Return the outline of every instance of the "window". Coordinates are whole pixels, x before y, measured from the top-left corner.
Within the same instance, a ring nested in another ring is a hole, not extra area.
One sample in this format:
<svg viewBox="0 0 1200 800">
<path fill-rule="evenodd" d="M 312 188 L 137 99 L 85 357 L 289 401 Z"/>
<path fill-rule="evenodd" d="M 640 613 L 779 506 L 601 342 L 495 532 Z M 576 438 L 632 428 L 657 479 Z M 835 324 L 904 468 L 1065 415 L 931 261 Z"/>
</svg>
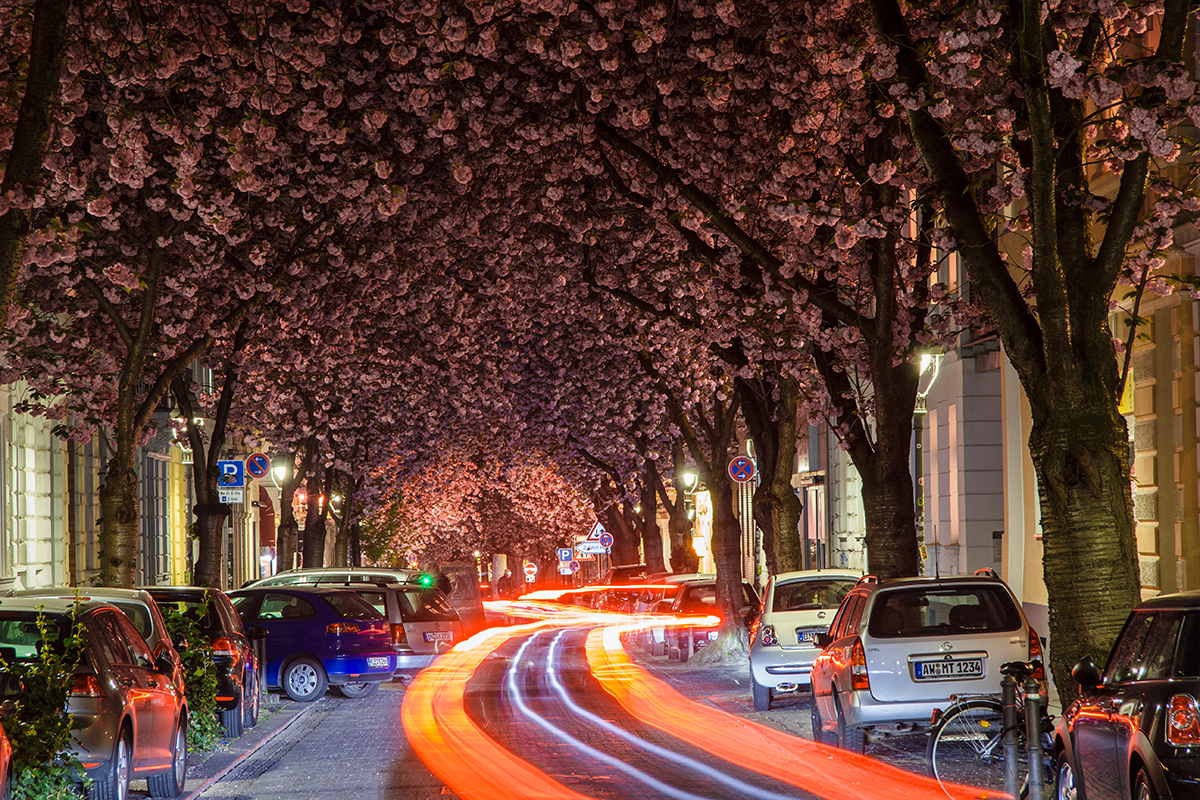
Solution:
<svg viewBox="0 0 1200 800">
<path fill-rule="evenodd" d="M 360 591 L 359 596 L 361 597 L 381 614 L 386 615 L 386 599 L 383 591 Z"/>
<path fill-rule="evenodd" d="M 149 638 L 153 630 L 153 626 L 148 609 L 140 603 L 123 602 L 111 598 L 110 601 L 119 608 L 133 624 L 138 633 L 144 638 Z"/>
<path fill-rule="evenodd" d="M 457 613 L 440 590 L 429 588 L 424 589 L 406 589 L 397 593 L 401 609 L 401 618 L 406 622 L 450 621 L 458 621 Z"/>
<path fill-rule="evenodd" d="M 113 615 L 116 619 L 117 623 L 134 658 L 133 664 L 145 668 L 154 669 L 154 659 L 146 642 L 140 635 L 127 616 L 121 615 Z"/>
<path fill-rule="evenodd" d="M 1183 616 L 1181 612 L 1163 612 L 1146 611 L 1135 613 L 1130 619 L 1113 649 L 1104 677 L 1106 683 L 1119 683 L 1138 680 L 1154 680 L 1169 677 L 1174 668 L 1176 643 Z"/>
<path fill-rule="evenodd" d="M 117 613 L 110 611 L 100 611 L 93 616 L 94 628 L 100 638 L 105 639 L 111 647 L 112 663 L 120 665 L 137 665 L 136 656 L 130 649 L 129 644 L 119 622 Z"/>
<path fill-rule="evenodd" d="M 316 616 L 316 610 L 312 603 L 305 598 L 293 595 L 269 593 L 263 599 L 262 606 L 259 613 L 259 618 L 265 620 L 298 619 Z"/>
<path fill-rule="evenodd" d="M 799 581 L 776 586 L 773 597 L 772 612 L 803 610 L 833 609 L 838 607 L 846 595 L 855 585 L 855 580 L 816 580 L 812 581 Z"/>
<path fill-rule="evenodd" d="M 862 595 L 861 594 L 851 594 L 844 600 L 831 623 L 830 629 L 830 633 L 834 639 L 839 638 L 844 635 L 846 628 L 846 623 L 853 611 L 854 606 L 861 601 Z"/>
<path fill-rule="evenodd" d="M 382 619 L 384 615 L 356 593 L 348 592 L 326 595 L 322 598 L 332 607 L 339 617 L 348 619 L 365 620 Z"/>
<path fill-rule="evenodd" d="M 1002 586 L 975 586 L 945 587 L 931 586 L 881 592 L 874 606 L 869 624 L 869 635 L 878 638 L 928 636 L 1014 631 L 1022 627 L 1021 616 L 1008 592 Z"/>
</svg>

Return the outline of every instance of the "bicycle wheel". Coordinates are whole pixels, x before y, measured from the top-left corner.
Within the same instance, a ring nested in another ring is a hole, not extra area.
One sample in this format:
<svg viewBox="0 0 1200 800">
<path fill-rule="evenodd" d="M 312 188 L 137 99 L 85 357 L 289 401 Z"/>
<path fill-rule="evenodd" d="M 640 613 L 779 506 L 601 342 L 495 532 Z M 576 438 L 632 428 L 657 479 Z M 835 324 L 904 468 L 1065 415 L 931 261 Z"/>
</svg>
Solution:
<svg viewBox="0 0 1200 800">
<path fill-rule="evenodd" d="M 951 783 L 983 788 L 999 792 L 1004 791 L 1005 761 L 1003 743 L 1002 705 L 998 700 L 976 699 L 954 706 L 941 718 L 932 731 L 927 749 L 927 761 L 930 775 L 942 783 Z M 1018 763 L 1018 781 L 1024 783 L 1028 771 Z M 1024 739 L 1023 735 L 1019 739 L 1019 753 L 1023 757 Z"/>
</svg>

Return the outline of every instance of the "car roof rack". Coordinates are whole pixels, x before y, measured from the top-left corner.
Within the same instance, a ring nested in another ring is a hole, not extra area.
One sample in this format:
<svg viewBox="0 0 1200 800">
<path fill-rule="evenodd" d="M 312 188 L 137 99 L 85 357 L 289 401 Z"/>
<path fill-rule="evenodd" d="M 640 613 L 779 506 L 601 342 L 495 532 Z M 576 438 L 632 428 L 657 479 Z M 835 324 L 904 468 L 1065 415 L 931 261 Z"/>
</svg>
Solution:
<svg viewBox="0 0 1200 800">
<path fill-rule="evenodd" d="M 875 584 L 879 582 L 878 576 L 871 574 L 867 574 L 857 580 L 855 586 L 867 584 Z"/>
<path fill-rule="evenodd" d="M 1000 577 L 996 570 L 992 568 L 985 567 L 974 570 L 973 575 L 976 577 L 987 577 L 996 579 L 1000 579 Z"/>
</svg>

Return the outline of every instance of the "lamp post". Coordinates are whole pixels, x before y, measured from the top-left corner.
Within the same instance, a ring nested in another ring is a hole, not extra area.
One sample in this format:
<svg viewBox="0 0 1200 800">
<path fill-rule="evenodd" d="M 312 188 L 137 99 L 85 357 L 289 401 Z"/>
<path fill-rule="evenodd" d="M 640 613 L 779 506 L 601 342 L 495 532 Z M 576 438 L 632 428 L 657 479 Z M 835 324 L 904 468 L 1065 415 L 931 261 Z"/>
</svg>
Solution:
<svg viewBox="0 0 1200 800">
<path fill-rule="evenodd" d="M 938 375 L 942 358 L 942 353 L 929 352 L 921 355 L 918 380 L 918 387 L 914 409 L 914 430 L 915 452 L 914 460 L 916 533 L 920 557 L 923 565 L 926 557 L 925 534 L 924 479 L 923 437 L 924 433 L 924 422 L 927 412 L 927 397 Z"/>
</svg>

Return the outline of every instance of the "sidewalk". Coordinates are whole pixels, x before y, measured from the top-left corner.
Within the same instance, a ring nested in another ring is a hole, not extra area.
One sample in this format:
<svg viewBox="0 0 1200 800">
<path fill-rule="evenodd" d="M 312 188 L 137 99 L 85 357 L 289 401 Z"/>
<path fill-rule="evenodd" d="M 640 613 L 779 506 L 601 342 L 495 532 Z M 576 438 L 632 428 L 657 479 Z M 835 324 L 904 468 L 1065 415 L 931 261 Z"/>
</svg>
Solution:
<svg viewBox="0 0 1200 800">
<path fill-rule="evenodd" d="M 263 695 L 258 724 L 235 739 L 222 741 L 216 749 L 207 753 L 189 752 L 185 793 L 180 800 L 192 800 L 262 746 L 284 732 L 289 727 L 303 717 L 314 707 L 313 703 L 297 703 L 282 695 L 270 693 Z M 129 791 L 131 798 L 148 797 L 145 780 L 133 780 Z"/>
</svg>

